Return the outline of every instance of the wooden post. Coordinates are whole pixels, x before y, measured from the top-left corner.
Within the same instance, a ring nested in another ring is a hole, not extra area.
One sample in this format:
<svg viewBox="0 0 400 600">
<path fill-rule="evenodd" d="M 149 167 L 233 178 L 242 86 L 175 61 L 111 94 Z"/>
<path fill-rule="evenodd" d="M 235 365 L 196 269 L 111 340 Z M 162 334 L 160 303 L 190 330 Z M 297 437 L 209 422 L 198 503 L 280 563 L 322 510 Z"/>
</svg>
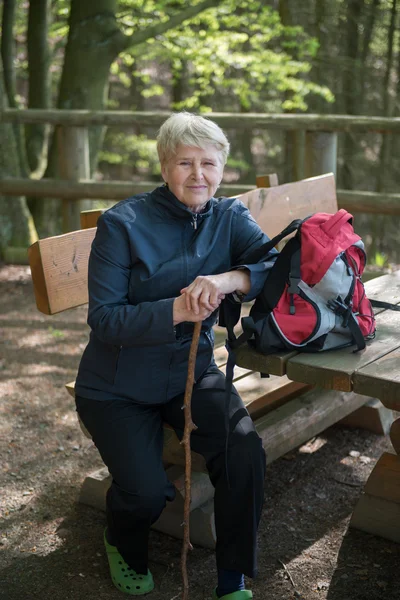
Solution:
<svg viewBox="0 0 400 600">
<path fill-rule="evenodd" d="M 85 127 L 58 127 L 57 132 L 57 137 L 59 157 L 59 170 L 61 178 L 73 181 L 90 180 L 90 169 L 89 146 L 88 129 Z M 80 229 L 80 211 L 91 208 L 91 202 L 87 200 L 76 200 L 62 199 L 63 231 L 64 233 Z"/>
<path fill-rule="evenodd" d="M 306 173 L 305 157 L 306 155 L 306 134 L 305 130 L 295 130 L 293 133 L 293 180 L 296 181 L 303 179 L 307 176 Z"/>
<path fill-rule="evenodd" d="M 337 163 L 337 132 L 325 132 L 307 131 L 305 137 L 305 149 L 306 149 L 304 162 L 305 164 L 305 177 L 311 177 L 332 172 L 336 179 Z"/>
<path fill-rule="evenodd" d="M 277 174 L 273 173 L 273 174 L 264 175 L 256 177 L 256 184 L 257 188 L 265 187 L 266 188 L 274 187 L 278 185 L 278 178 Z"/>
</svg>

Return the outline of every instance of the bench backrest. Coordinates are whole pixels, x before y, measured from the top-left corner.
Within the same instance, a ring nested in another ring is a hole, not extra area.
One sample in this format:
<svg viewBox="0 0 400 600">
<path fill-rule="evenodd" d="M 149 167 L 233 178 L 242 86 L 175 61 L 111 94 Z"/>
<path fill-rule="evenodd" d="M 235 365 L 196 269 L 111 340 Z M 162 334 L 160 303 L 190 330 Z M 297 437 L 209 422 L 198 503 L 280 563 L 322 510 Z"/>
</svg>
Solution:
<svg viewBox="0 0 400 600">
<path fill-rule="evenodd" d="M 38 241 L 29 248 L 29 259 L 37 307 L 42 313 L 50 315 L 84 304 L 88 301 L 87 280 L 88 261 L 92 242 L 95 235 L 97 219 L 104 212 L 102 209 L 83 212 L 81 222 L 83 229 L 58 236 L 46 238 Z M 259 187 L 239 196 L 240 200 L 246 205 L 262 229 L 271 237 L 280 232 L 291 220 L 305 217 L 315 212 L 335 213 L 337 209 L 336 189 L 333 173 L 291 183 L 269 187 Z"/>
</svg>

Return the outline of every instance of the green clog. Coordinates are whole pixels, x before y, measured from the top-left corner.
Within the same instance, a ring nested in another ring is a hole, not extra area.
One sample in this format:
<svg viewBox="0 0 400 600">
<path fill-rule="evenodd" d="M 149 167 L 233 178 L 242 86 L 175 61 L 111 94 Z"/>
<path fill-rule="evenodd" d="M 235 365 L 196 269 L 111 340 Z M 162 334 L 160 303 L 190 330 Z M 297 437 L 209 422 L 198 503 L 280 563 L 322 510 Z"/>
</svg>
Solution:
<svg viewBox="0 0 400 600">
<path fill-rule="evenodd" d="M 112 580 L 116 588 L 125 593 L 133 595 L 143 595 L 151 592 L 154 588 L 154 583 L 152 575 L 149 569 L 146 575 L 138 574 L 130 567 L 129 567 L 120 554 L 115 546 L 109 545 L 104 531 L 104 541 Z"/>
<path fill-rule="evenodd" d="M 253 598 L 252 592 L 249 590 L 242 590 L 236 591 L 232 593 L 218 597 L 216 593 L 216 588 L 213 592 L 213 596 L 212 600 L 248 600 Z"/>
</svg>

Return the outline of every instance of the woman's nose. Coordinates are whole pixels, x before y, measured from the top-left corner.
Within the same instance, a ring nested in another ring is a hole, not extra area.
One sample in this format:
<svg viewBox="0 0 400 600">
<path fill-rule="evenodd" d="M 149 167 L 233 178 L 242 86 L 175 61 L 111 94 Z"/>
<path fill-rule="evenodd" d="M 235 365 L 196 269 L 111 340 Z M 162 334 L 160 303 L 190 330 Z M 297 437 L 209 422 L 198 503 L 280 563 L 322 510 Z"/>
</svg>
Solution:
<svg viewBox="0 0 400 600">
<path fill-rule="evenodd" d="M 203 166 L 194 164 L 192 170 L 192 175 L 194 179 L 198 180 L 202 178 L 203 176 L 203 172 L 202 167 Z"/>
</svg>

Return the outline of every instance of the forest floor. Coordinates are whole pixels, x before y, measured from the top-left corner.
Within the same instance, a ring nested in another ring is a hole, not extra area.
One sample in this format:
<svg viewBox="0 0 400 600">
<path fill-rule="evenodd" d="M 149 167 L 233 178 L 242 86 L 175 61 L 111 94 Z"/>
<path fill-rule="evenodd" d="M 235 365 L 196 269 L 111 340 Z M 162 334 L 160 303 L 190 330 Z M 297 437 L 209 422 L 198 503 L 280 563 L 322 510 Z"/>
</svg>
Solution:
<svg viewBox="0 0 400 600">
<path fill-rule="evenodd" d="M 122 596 L 110 581 L 102 540 L 105 518 L 102 512 L 77 503 L 79 491 L 86 474 L 103 466 L 96 449 L 78 428 L 73 400 L 64 389 L 65 383 L 74 379 L 79 359 L 87 339 L 86 312 L 84 306 L 49 318 L 36 310 L 28 266 L 0 267 L 0 487 L 0 600 L 116 600 Z M 257 600 L 398 600 L 400 596 L 400 545 L 348 528 L 350 516 L 371 470 L 383 451 L 393 451 L 389 439 L 366 431 L 334 427 L 268 466 L 265 490 L 265 503 L 260 527 L 258 579 L 246 582 Z M 157 587 L 149 597 L 153 600 L 177 600 L 181 598 L 180 541 L 153 531 L 150 540 L 150 565 Z M 216 577 L 214 555 L 211 550 L 195 547 L 188 557 L 190 600 L 210 600 Z"/>
</svg>

